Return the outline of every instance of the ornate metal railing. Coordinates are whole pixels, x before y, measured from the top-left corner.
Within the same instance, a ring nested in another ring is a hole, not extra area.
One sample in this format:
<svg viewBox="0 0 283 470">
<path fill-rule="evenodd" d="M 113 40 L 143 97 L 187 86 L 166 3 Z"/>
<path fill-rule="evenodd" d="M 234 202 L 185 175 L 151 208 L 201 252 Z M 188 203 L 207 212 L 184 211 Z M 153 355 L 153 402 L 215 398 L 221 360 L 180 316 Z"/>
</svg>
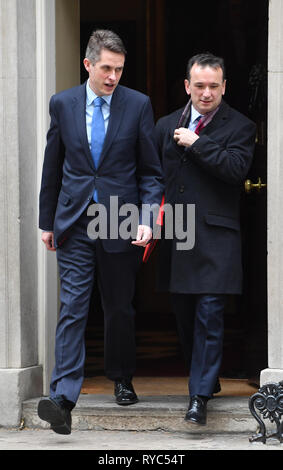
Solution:
<svg viewBox="0 0 283 470">
<path fill-rule="evenodd" d="M 283 380 L 278 383 L 268 383 L 259 388 L 258 392 L 251 396 L 249 400 L 249 408 L 251 413 L 258 423 L 259 425 L 259 429 L 257 433 L 250 438 L 250 442 L 259 441 L 266 443 L 267 438 L 276 437 L 282 444 L 283 440 L 283 423 L 281 420 L 283 413 Z M 270 423 L 275 423 L 276 428 L 276 432 L 267 433 L 266 427 L 264 421 L 263 420 L 269 419 Z"/>
</svg>

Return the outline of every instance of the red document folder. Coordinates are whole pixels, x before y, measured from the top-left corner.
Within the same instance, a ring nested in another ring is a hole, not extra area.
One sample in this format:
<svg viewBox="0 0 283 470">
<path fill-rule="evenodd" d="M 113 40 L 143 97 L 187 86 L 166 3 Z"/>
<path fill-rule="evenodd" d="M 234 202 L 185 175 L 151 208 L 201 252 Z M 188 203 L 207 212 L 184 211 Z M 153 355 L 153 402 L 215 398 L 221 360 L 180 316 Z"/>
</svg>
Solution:
<svg viewBox="0 0 283 470">
<path fill-rule="evenodd" d="M 148 260 L 156 245 L 158 241 L 158 238 L 154 238 L 156 239 L 152 239 L 146 246 L 144 252 L 143 259 L 143 261 L 145 264 Z M 159 211 L 156 222 L 156 224 L 160 226 L 160 233 L 161 231 L 161 227 L 163 226 L 164 220 L 164 212 L 163 208 L 164 204 L 164 195 L 163 195 Z"/>
</svg>

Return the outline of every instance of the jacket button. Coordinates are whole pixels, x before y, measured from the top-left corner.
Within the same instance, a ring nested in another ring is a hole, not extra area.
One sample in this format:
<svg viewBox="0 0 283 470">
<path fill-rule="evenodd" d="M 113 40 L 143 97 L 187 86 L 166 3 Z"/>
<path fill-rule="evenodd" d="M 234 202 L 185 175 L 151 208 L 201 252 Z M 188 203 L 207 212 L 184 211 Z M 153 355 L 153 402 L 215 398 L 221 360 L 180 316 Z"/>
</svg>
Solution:
<svg viewBox="0 0 283 470">
<path fill-rule="evenodd" d="M 188 158 L 185 156 L 184 158 L 183 156 L 183 161 L 184 163 L 187 162 Z"/>
<path fill-rule="evenodd" d="M 183 193 L 185 188 L 184 185 L 181 185 L 179 188 L 179 192 L 182 193 Z"/>
</svg>

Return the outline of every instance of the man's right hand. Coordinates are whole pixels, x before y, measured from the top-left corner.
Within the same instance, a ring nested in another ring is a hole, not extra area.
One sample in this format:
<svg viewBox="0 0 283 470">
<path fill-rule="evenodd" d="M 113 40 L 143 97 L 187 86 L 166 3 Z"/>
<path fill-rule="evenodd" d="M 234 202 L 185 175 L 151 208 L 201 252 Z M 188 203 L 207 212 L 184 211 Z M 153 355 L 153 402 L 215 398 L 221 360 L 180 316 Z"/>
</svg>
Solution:
<svg viewBox="0 0 283 470">
<path fill-rule="evenodd" d="M 190 147 L 199 137 L 196 133 L 186 128 L 176 128 L 174 134 L 174 139 L 177 144 L 181 146 Z"/>
<path fill-rule="evenodd" d="M 45 245 L 47 249 L 47 250 L 52 251 L 56 251 L 56 249 L 54 245 L 54 236 L 53 232 L 43 232 L 41 238 Z"/>
</svg>

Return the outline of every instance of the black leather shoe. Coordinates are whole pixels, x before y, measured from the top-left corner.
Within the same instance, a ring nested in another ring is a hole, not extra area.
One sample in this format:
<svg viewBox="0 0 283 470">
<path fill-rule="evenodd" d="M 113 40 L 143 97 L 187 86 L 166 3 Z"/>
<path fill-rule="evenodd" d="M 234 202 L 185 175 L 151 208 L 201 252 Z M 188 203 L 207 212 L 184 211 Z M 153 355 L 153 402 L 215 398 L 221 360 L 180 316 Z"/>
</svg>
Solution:
<svg viewBox="0 0 283 470">
<path fill-rule="evenodd" d="M 206 425 L 207 407 L 207 400 L 205 397 L 201 397 L 197 395 L 191 397 L 190 404 L 187 412 L 185 418 L 185 420 L 196 424 L 202 425 Z"/>
<path fill-rule="evenodd" d="M 214 387 L 213 394 L 219 393 L 221 390 L 221 386 L 219 378 L 218 377 Z"/>
<path fill-rule="evenodd" d="M 46 421 L 51 424 L 51 429 L 55 432 L 59 434 L 71 434 L 71 425 L 72 421 L 71 416 L 71 411 L 67 408 L 60 404 L 56 399 L 48 398 L 43 398 L 39 401 L 38 408 L 38 415 L 42 420 Z"/>
<path fill-rule="evenodd" d="M 138 402 L 138 398 L 135 392 L 131 382 L 123 379 L 119 380 L 116 380 L 115 383 L 114 391 L 116 399 L 116 403 L 119 405 L 129 405 L 134 404 Z"/>
</svg>

